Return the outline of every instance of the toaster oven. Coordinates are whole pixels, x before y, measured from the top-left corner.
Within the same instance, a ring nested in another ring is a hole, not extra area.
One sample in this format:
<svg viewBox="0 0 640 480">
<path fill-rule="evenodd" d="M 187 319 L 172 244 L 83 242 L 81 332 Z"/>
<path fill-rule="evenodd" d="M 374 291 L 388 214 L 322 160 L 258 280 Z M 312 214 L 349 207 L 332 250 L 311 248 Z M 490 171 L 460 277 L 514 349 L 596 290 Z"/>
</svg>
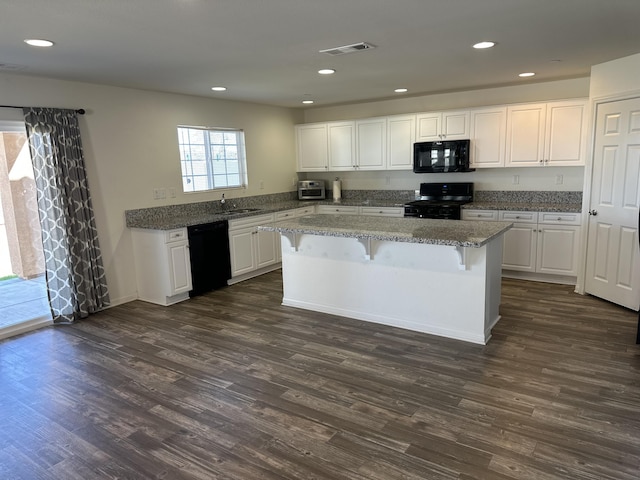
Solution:
<svg viewBox="0 0 640 480">
<path fill-rule="evenodd" d="M 322 180 L 304 180 L 298 182 L 298 196 L 299 200 L 321 200 L 325 199 L 326 192 L 325 191 L 325 182 Z"/>
</svg>

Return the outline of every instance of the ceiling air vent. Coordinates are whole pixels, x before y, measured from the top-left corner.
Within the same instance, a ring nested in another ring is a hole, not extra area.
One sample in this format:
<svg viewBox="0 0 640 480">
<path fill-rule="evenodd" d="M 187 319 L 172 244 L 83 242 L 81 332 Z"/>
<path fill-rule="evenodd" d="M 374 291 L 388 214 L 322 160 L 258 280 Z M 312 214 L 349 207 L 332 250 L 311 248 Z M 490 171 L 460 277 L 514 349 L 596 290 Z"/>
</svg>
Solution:
<svg viewBox="0 0 640 480">
<path fill-rule="evenodd" d="M 323 53 L 333 56 L 341 55 L 375 48 L 375 46 L 371 44 L 364 42 L 343 46 L 322 50 L 318 52 Z"/>
</svg>

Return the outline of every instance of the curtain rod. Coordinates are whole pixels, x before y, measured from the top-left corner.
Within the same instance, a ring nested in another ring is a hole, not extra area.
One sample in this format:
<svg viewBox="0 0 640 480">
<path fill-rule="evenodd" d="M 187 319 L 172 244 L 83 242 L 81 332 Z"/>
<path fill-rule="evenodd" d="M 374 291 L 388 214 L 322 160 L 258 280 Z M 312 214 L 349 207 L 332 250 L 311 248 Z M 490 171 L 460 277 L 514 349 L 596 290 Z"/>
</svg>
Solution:
<svg viewBox="0 0 640 480">
<path fill-rule="evenodd" d="M 0 108 L 12 108 L 16 109 L 31 108 L 31 107 L 16 106 L 8 105 L 0 105 Z M 75 112 L 81 115 L 83 115 L 86 113 L 85 109 L 81 109 L 76 109 Z"/>
</svg>

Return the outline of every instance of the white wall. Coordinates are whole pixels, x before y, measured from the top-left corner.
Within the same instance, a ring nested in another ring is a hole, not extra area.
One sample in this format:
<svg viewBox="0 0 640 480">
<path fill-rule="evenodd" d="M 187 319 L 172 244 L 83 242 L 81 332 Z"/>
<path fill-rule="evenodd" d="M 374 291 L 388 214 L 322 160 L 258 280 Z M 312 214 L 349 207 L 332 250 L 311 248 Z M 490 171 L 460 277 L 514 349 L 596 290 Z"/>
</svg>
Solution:
<svg viewBox="0 0 640 480">
<path fill-rule="evenodd" d="M 474 190 L 500 191 L 505 190 L 528 191 L 582 191 L 583 185 L 584 167 L 542 167 L 538 168 L 498 168 L 478 169 L 474 172 L 461 173 L 416 174 L 411 171 L 395 171 L 379 172 L 373 171 L 318 173 L 299 174 L 307 179 L 327 180 L 327 187 L 331 188 L 331 182 L 337 177 L 341 178 L 343 190 L 416 190 L 422 182 L 447 182 L 455 181 L 474 182 Z M 557 184 L 558 176 L 562 176 L 562 184 Z M 514 185 L 514 176 L 518 177 L 518 183 Z"/>
<path fill-rule="evenodd" d="M 249 188 L 224 191 L 227 197 L 247 196 L 296 190 L 291 184 L 295 173 L 295 157 L 293 125 L 302 120 L 301 113 L 293 110 L 246 103 L 129 89 L 0 73 L 0 104 L 87 109 L 86 115 L 79 117 L 90 187 L 110 293 L 114 304 L 136 298 L 135 272 L 130 234 L 125 226 L 124 211 L 128 209 L 220 199 L 220 192 L 212 193 L 182 194 L 176 128 L 177 124 L 234 127 L 245 129 L 249 184 Z M 160 201 L 153 199 L 152 190 L 156 187 L 175 188 L 178 196 Z M 20 117 L 18 110 L 0 109 L 0 120 Z M 264 182 L 264 190 L 259 189 L 259 180 Z"/>
<path fill-rule="evenodd" d="M 600 98 L 628 93 L 640 94 L 640 53 L 593 66 L 591 70 L 590 98 L 596 100 Z"/>
<path fill-rule="evenodd" d="M 494 88 L 412 97 L 402 96 L 396 99 L 328 107 L 314 107 L 304 111 L 304 123 L 363 118 L 408 113 L 412 113 L 515 103 L 556 100 L 570 98 L 589 97 L 589 77 L 576 79 Z"/>
</svg>

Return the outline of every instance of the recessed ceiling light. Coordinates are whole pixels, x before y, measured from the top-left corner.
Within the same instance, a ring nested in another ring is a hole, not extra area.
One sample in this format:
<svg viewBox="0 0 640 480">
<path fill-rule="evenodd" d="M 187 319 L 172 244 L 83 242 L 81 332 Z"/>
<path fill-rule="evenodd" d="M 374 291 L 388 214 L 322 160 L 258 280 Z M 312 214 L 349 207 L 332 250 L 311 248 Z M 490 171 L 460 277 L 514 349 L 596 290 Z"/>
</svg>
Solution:
<svg viewBox="0 0 640 480">
<path fill-rule="evenodd" d="M 214 91 L 218 92 L 222 92 L 227 90 L 227 88 L 222 86 L 215 86 L 211 88 Z"/>
<path fill-rule="evenodd" d="M 326 75 L 334 74 L 337 71 L 334 69 L 320 69 L 318 72 L 319 74 Z"/>
<path fill-rule="evenodd" d="M 478 49 L 486 49 L 495 46 L 495 42 L 489 41 L 483 41 L 473 45 L 473 48 Z"/>
<path fill-rule="evenodd" d="M 312 100 L 303 100 L 302 103 L 305 104 L 312 104 L 315 102 Z"/>
<path fill-rule="evenodd" d="M 31 46 L 42 47 L 49 47 L 53 46 L 54 43 L 51 41 L 43 39 L 25 39 L 24 42 Z"/>
<path fill-rule="evenodd" d="M 533 72 L 527 72 L 523 73 L 521 73 L 520 72 L 519 77 L 530 77 L 535 76 L 535 73 Z"/>
<path fill-rule="evenodd" d="M 394 90 L 394 92 L 399 93 L 404 93 L 408 91 L 408 89 L 406 88 L 398 88 Z"/>
</svg>

